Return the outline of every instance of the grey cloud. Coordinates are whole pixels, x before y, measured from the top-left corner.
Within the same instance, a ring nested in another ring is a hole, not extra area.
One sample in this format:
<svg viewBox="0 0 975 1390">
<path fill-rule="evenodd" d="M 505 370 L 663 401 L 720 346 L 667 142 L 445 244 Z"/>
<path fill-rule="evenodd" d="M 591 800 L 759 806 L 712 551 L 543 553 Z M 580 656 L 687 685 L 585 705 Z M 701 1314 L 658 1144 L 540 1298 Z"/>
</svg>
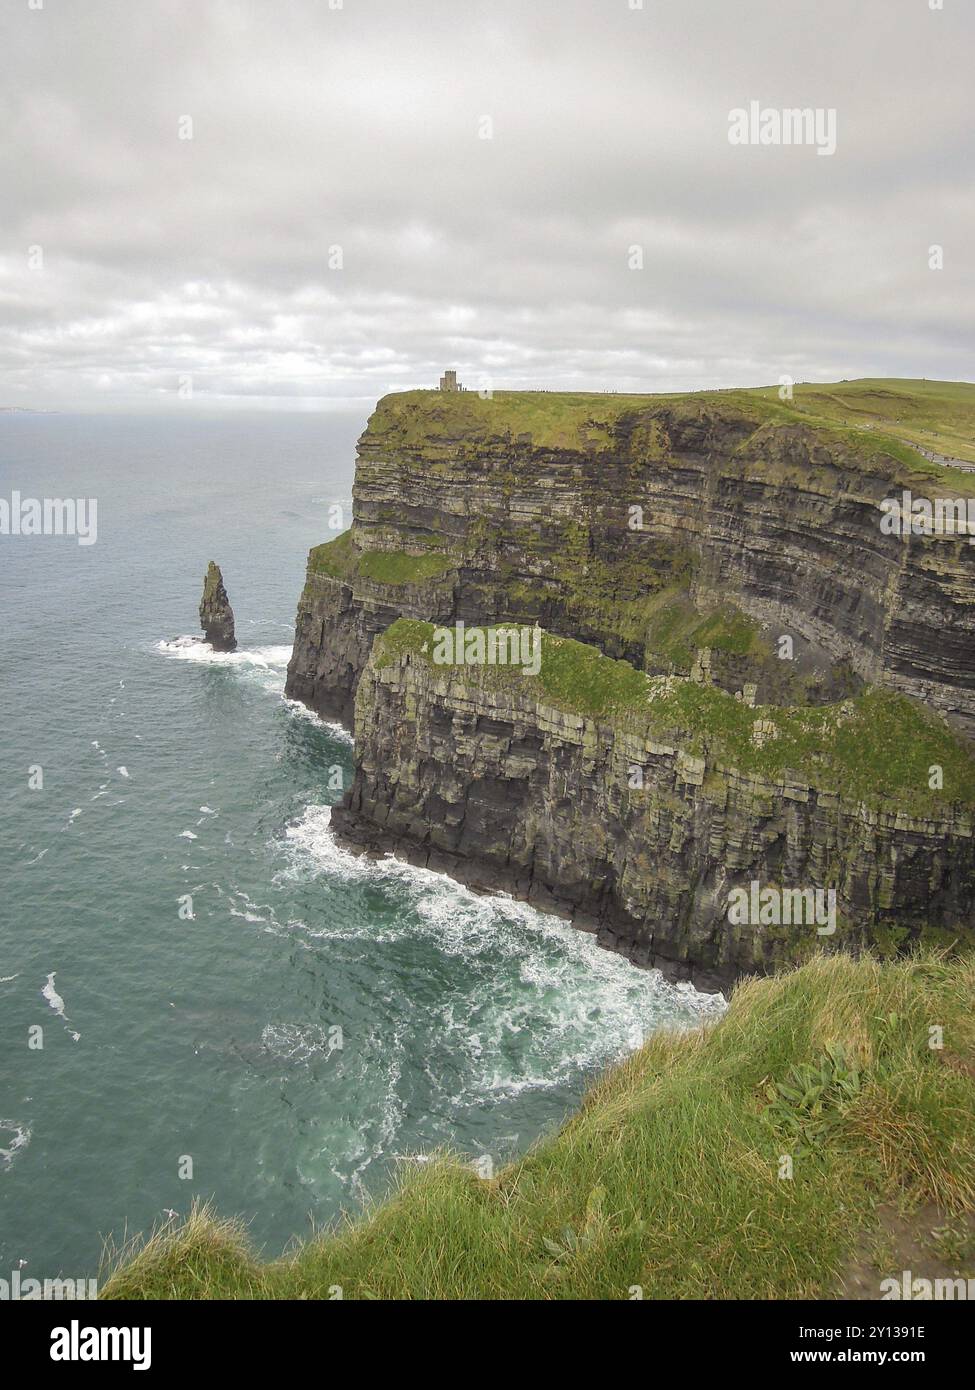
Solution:
<svg viewBox="0 0 975 1390">
<path fill-rule="evenodd" d="M 959 0 L 931 12 L 924 0 L 739 0 L 646 0 L 642 11 L 621 0 L 347 0 L 336 10 L 325 0 L 85 0 L 47 0 L 39 12 L 9 0 L 0 14 L 2 152 L 0 159 L 0 403 L 90 409 L 159 408 L 192 375 L 195 404 L 338 404 L 368 400 L 388 389 L 433 382 L 444 364 L 491 385 L 662 389 L 871 374 L 969 377 L 975 285 L 970 68 L 975 15 Z M 755 99 L 768 106 L 835 106 L 839 148 L 829 159 L 808 148 L 734 148 L 727 141 L 728 111 Z M 945 246 L 945 270 L 928 270 L 930 244 Z M 28 269 L 29 246 L 43 248 L 44 270 Z M 183 115 L 193 117 L 193 140 L 177 139 Z M 482 116 L 494 120 L 494 139 L 477 138 Z M 642 247 L 643 270 L 627 268 L 632 245 Z M 329 248 L 339 245 L 344 267 L 329 269 Z"/>
</svg>

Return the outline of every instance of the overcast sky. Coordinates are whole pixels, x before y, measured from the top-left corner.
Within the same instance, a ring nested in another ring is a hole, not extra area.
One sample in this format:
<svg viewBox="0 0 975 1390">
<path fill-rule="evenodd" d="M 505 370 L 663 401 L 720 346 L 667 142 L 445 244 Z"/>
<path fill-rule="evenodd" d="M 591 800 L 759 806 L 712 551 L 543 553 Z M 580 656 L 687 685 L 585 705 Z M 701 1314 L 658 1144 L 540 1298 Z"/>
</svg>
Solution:
<svg viewBox="0 0 975 1390">
<path fill-rule="evenodd" d="M 0 0 L 0 404 L 63 409 L 359 408 L 390 389 L 433 384 L 446 365 L 480 386 L 661 390 L 877 374 L 975 379 L 975 1 L 919 0 L 442 0 L 62 0 Z M 815 146 L 731 145 L 728 113 L 755 100 L 764 108 L 836 108 L 836 154 L 821 156 Z M 943 246 L 943 270 L 929 268 L 931 246 Z"/>
</svg>

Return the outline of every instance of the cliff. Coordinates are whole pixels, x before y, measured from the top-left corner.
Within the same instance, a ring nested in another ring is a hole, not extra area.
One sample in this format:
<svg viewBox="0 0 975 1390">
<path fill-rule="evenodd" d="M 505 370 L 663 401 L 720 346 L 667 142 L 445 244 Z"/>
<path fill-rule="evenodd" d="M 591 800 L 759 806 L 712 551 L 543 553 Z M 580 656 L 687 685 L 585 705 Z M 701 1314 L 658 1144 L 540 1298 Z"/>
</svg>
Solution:
<svg viewBox="0 0 975 1390">
<path fill-rule="evenodd" d="M 760 700 L 784 704 L 829 701 L 870 682 L 903 691 L 975 728 L 975 550 L 963 536 L 888 535 L 882 532 L 880 502 L 907 489 L 919 497 L 972 495 L 973 478 L 931 464 L 894 441 L 821 423 L 747 393 L 670 399 L 501 393 L 492 400 L 410 391 L 381 400 L 359 443 L 352 532 L 311 552 L 288 680 L 288 692 L 323 713 L 350 721 L 354 688 L 375 636 L 398 615 L 441 622 L 529 621 L 588 642 L 647 671 L 689 674 L 698 648 L 710 649 L 714 678 L 729 690 L 754 682 Z M 787 637 L 795 660 L 779 660 Z"/>
<path fill-rule="evenodd" d="M 975 1189 L 973 962 L 924 958 L 880 964 L 839 955 L 739 988 L 718 1024 L 680 1033 L 655 1031 L 642 1047 L 602 1075 L 563 1128 L 487 1179 L 456 1158 L 399 1166 L 400 1184 L 390 1197 L 341 1227 L 292 1244 L 282 1258 L 264 1264 L 255 1251 L 243 1222 L 220 1221 L 208 1210 L 195 1209 L 185 1224 L 167 1223 L 146 1242 L 126 1243 L 100 1294 L 106 1299 L 335 1299 L 458 1300 L 794 1299 L 883 1296 L 905 1269 L 952 1289 L 955 1276 L 972 1278 Z M 929 1047 L 931 1020 L 943 1028 L 944 1048 Z M 782 1154 L 794 1156 L 794 1180 L 782 1181 Z"/>
<path fill-rule="evenodd" d="M 975 553 L 963 528 L 946 534 L 887 534 L 880 503 L 903 494 L 975 501 L 973 478 L 928 462 L 898 440 L 745 391 L 675 398 L 502 393 L 492 399 L 407 391 L 381 400 L 359 443 L 352 530 L 312 551 L 298 613 L 287 693 L 356 728 L 357 777 L 333 823 L 346 838 L 371 849 L 390 848 L 484 887 L 501 888 L 570 914 L 608 946 L 711 987 L 802 959 L 819 945 L 890 950 L 923 937 L 951 940 L 972 934 L 974 776 L 967 743 L 952 732 L 975 730 Z M 430 661 L 430 627 L 455 624 L 538 624 L 548 632 L 539 676 L 466 664 L 448 674 Z M 826 934 L 791 921 L 731 921 L 730 895 L 750 886 L 835 895 L 836 923 Z"/>
<path fill-rule="evenodd" d="M 352 842 L 374 851 L 389 850 L 484 889 L 508 891 L 598 932 L 599 943 L 705 988 L 723 988 L 745 973 L 764 973 L 827 948 L 894 950 L 913 941 L 973 940 L 975 764 L 959 738 L 903 697 L 873 690 L 837 706 L 794 710 L 753 708 L 715 688 L 666 677 L 650 678 L 570 640 L 545 636 L 537 676 L 515 667 L 434 664 L 432 625 L 401 620 L 377 643 L 359 684 L 355 713 L 356 773 L 346 800 L 332 813 L 335 830 Z M 752 885 L 836 891 L 834 931 L 826 920 L 734 922 L 728 913 L 733 891 Z M 944 789 L 929 789 L 931 767 L 943 768 Z"/>
</svg>

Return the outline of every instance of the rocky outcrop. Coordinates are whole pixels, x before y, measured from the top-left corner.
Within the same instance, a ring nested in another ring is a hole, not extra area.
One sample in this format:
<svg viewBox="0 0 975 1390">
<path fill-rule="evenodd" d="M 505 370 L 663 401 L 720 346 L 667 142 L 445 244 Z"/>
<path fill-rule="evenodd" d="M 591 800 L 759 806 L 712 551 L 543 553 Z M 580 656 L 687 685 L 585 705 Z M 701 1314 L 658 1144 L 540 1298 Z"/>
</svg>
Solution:
<svg viewBox="0 0 975 1390">
<path fill-rule="evenodd" d="M 207 639 L 216 651 L 231 652 L 236 650 L 235 624 L 233 611 L 228 598 L 219 566 L 210 560 L 205 576 L 199 611 L 201 626 Z"/>
<path fill-rule="evenodd" d="M 397 614 L 438 620 L 539 622 L 648 670 L 690 673 L 695 647 L 711 646 L 714 677 L 730 689 L 754 682 L 759 702 L 787 703 L 836 698 L 847 677 L 907 692 L 975 730 L 975 550 L 964 538 L 883 535 L 879 503 L 907 485 L 920 497 L 945 494 L 933 465 L 913 464 L 844 435 L 713 399 L 628 404 L 627 398 L 520 398 L 480 402 L 474 393 L 452 398 L 418 391 L 382 400 L 359 443 L 353 531 L 341 565 L 319 553 L 300 601 L 288 692 L 319 710 L 346 719 L 374 635 Z M 694 622 L 730 603 L 756 627 L 755 651 L 742 653 L 735 629 L 719 631 L 717 643 L 693 637 Z M 365 561 L 390 554 L 417 561 L 440 556 L 442 569 L 415 582 L 377 582 Z M 780 637 L 788 637 L 800 664 L 790 668 L 777 659 Z M 689 644 L 673 641 L 675 622 L 690 634 Z"/>
<path fill-rule="evenodd" d="M 294 647 L 288 670 L 286 692 L 290 698 L 300 700 L 325 719 L 336 719 L 351 729 L 354 717 L 354 699 L 359 677 L 367 661 L 375 638 L 401 616 L 447 620 L 453 610 L 453 589 L 433 584 L 386 586 L 365 580 L 347 582 L 309 568 L 298 611 Z"/>
<path fill-rule="evenodd" d="M 968 788 L 964 799 L 912 797 L 909 784 L 898 798 L 864 799 L 843 783 L 842 765 L 825 774 L 813 745 L 795 744 L 805 751 L 806 767 L 760 766 L 762 739 L 776 737 L 777 724 L 761 712 L 714 693 L 740 721 L 748 740 L 738 757 L 699 731 L 668 727 L 652 714 L 652 705 L 625 716 L 580 714 L 539 694 L 537 682 L 479 667 L 436 668 L 425 651 L 389 649 L 381 641 L 360 679 L 355 709 L 356 778 L 331 822 L 344 841 L 375 853 L 389 850 L 484 890 L 507 891 L 595 931 L 603 944 L 641 963 L 716 990 L 740 976 L 795 963 L 817 950 L 870 946 L 885 953 L 916 940 L 973 940 L 975 869 L 971 768 L 956 784 Z M 821 933 L 809 918 L 801 924 L 730 920 L 731 890 L 754 883 L 785 890 L 835 890 L 836 932 Z M 858 743 L 866 760 L 885 746 L 874 728 L 879 723 L 875 706 L 857 712 L 854 702 L 827 736 L 853 744 L 851 776 L 859 776 Z M 935 745 L 921 753 L 920 772 L 929 759 L 968 758 Z M 892 717 L 909 702 L 891 699 Z M 724 722 L 727 710 L 703 724 Z"/>
</svg>

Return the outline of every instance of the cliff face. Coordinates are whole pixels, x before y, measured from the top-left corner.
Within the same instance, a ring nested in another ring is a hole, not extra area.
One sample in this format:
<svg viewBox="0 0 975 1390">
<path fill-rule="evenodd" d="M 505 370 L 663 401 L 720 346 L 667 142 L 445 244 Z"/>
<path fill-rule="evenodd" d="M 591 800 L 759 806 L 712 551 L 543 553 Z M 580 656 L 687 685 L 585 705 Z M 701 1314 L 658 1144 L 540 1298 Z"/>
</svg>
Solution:
<svg viewBox="0 0 975 1390">
<path fill-rule="evenodd" d="M 538 683 L 473 667 L 442 668 L 430 664 L 428 651 L 391 649 L 380 642 L 359 683 L 355 714 L 357 774 L 332 824 L 347 841 L 373 851 L 389 850 L 484 889 L 508 891 L 545 908 L 564 911 L 610 948 L 706 988 L 722 988 L 743 973 L 762 973 L 826 947 L 893 949 L 913 939 L 971 939 L 975 882 L 972 807 L 944 799 L 909 814 L 911 778 L 922 775 L 929 759 L 952 759 L 939 742 L 917 750 L 917 765 L 886 810 L 871 805 L 845 784 L 843 764 L 821 765 L 815 744 L 789 744 L 762 769 L 761 738 L 791 736 L 721 692 L 706 693 L 719 704 L 698 723 L 717 725 L 729 711 L 752 731 L 740 757 L 688 728 L 667 728 L 673 716 L 637 706 L 625 716 L 576 713 L 539 695 Z M 820 935 L 816 925 L 729 921 L 730 892 L 754 883 L 836 891 L 836 932 Z M 871 758 L 880 709 L 849 704 L 845 737 Z M 951 737 L 937 727 L 925 734 L 912 726 L 903 733 L 914 743 Z M 971 799 L 972 767 L 954 782 Z M 789 768 L 804 745 L 809 772 Z M 892 718 L 903 712 L 896 700 L 888 707 Z M 860 776 L 854 752 L 849 773 Z"/>
<path fill-rule="evenodd" d="M 762 700 L 778 704 L 833 699 L 850 683 L 877 683 L 912 694 L 975 730 L 975 549 L 963 539 L 881 534 L 879 502 L 908 486 L 920 497 L 950 493 L 932 466 L 928 475 L 897 458 L 789 418 L 760 418 L 735 403 L 683 401 L 630 405 L 625 398 L 574 398 L 566 426 L 551 423 L 560 397 L 523 402 L 406 393 L 383 400 L 359 443 L 353 533 L 338 556 L 336 542 L 313 553 L 300 606 L 288 692 L 322 712 L 350 719 L 352 694 L 374 636 L 399 614 L 436 620 L 539 622 L 651 671 L 689 671 L 695 648 L 713 646 L 713 673 L 729 689 L 752 679 Z M 782 635 L 791 637 L 799 662 L 787 668 L 775 646 Z M 730 626 L 710 620 L 729 603 L 736 610 Z M 599 402 L 621 401 L 614 414 Z M 384 572 L 382 558 L 401 562 Z"/>
<path fill-rule="evenodd" d="M 453 587 L 409 585 L 386 586 L 361 579 L 348 583 L 310 568 L 298 608 L 294 647 L 287 674 L 286 694 L 308 705 L 323 717 L 337 719 L 351 729 L 354 717 L 354 699 L 359 677 L 367 662 L 374 639 L 400 617 L 448 619 L 454 608 Z"/>
<path fill-rule="evenodd" d="M 718 396 L 677 399 L 516 394 L 492 399 L 414 391 L 384 398 L 359 443 L 352 530 L 311 552 L 286 690 L 323 714 L 355 724 L 357 773 L 333 824 L 347 839 L 369 849 L 390 848 L 483 887 L 500 888 L 568 912 L 609 946 L 713 986 L 838 943 L 890 950 L 921 935 L 972 936 L 974 763 L 949 726 L 975 732 L 975 550 L 964 537 L 884 534 L 880 503 L 908 489 L 917 497 L 942 498 L 973 487 L 893 442 L 804 420 L 771 402 Z M 455 622 L 537 624 L 554 634 L 538 680 L 465 666 L 448 673 L 390 635 Z M 730 920 L 729 895 L 750 884 L 835 895 L 836 933 L 788 921 Z"/>
</svg>

